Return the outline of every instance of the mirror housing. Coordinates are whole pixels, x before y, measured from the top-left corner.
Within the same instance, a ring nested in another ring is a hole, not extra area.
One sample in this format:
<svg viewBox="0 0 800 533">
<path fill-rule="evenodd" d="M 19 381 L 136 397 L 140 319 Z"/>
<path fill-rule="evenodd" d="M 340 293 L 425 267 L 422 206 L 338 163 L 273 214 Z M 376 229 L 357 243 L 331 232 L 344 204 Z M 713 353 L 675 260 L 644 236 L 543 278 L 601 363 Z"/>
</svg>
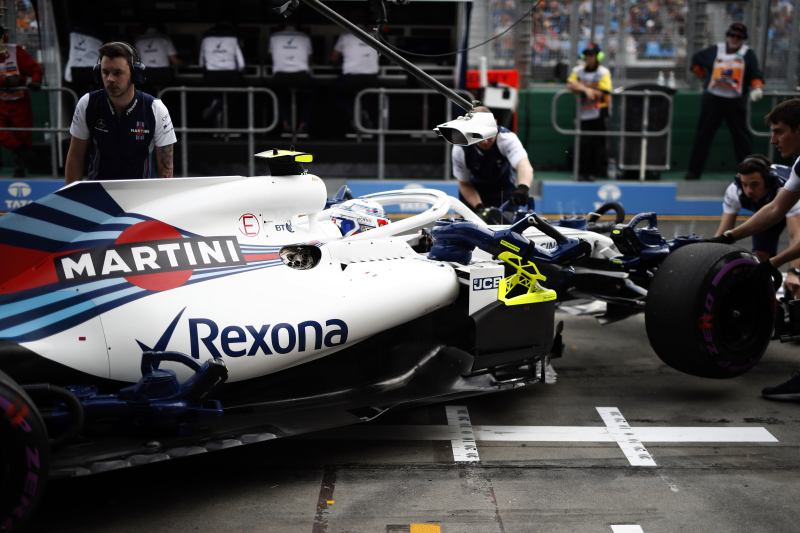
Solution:
<svg viewBox="0 0 800 533">
<path fill-rule="evenodd" d="M 487 139 L 496 136 L 498 132 L 496 121 L 492 113 L 482 112 L 471 112 L 463 116 L 441 124 L 434 128 L 435 132 L 449 142 L 456 145 L 467 146 Z"/>
</svg>

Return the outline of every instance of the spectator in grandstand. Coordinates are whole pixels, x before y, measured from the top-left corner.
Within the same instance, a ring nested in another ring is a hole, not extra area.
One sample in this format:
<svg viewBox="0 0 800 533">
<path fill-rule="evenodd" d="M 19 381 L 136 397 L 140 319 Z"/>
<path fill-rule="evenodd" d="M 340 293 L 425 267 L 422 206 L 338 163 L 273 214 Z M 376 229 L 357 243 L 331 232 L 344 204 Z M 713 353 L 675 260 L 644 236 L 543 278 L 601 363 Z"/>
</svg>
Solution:
<svg viewBox="0 0 800 533">
<path fill-rule="evenodd" d="M 360 90 L 378 86 L 379 59 L 378 52 L 351 33 L 340 35 L 335 44 L 331 57 L 332 64 L 342 63 L 342 71 L 337 83 L 337 98 L 346 118 L 349 122 L 351 129 L 355 132 L 354 115 L 354 100 L 356 95 Z M 360 120 L 365 127 L 372 127 L 373 123 L 372 118 L 363 106 Z M 367 16 L 359 10 L 351 16 L 351 20 L 355 22 L 364 23 Z"/>
<path fill-rule="evenodd" d="M 726 188 L 722 205 L 723 213 L 715 236 L 717 237 L 734 228 L 739 211 L 743 208 L 754 213 L 772 201 L 788 179 L 791 171 L 789 167 L 771 165 L 768 157 L 758 154 L 754 154 L 746 157 L 738 166 L 738 171 L 733 182 Z M 800 239 L 800 203 L 795 203 L 782 220 L 764 230 L 753 234 L 753 251 L 760 261 L 766 261 L 777 253 L 778 242 L 781 233 L 788 225 L 790 238 L 793 243 Z M 795 273 L 791 273 L 790 285 L 800 295 L 800 280 Z"/>
<path fill-rule="evenodd" d="M 290 132 L 303 133 L 307 130 L 312 111 L 312 81 L 309 64 L 309 58 L 312 53 L 312 43 L 308 35 L 297 30 L 291 25 L 284 24 L 281 29 L 270 36 L 269 49 L 272 61 L 273 85 L 279 93 L 279 113 L 283 131 Z M 292 115 L 292 102 L 297 106 L 296 111 L 299 115 Z"/>
<path fill-rule="evenodd" d="M 38 91 L 42 80 L 42 68 L 23 47 L 10 43 L 7 29 L 0 25 L 0 127 L 32 128 L 32 109 L 29 89 Z M 27 161 L 31 144 L 31 131 L 0 131 L 0 145 L 14 153 L 14 177 L 26 177 Z"/>
<path fill-rule="evenodd" d="M 161 100 L 135 89 L 143 80 L 145 68 L 141 63 L 135 49 L 131 45 L 121 42 L 111 42 L 103 45 L 99 50 L 100 60 L 95 70 L 104 88 L 84 95 L 77 104 L 70 128 L 71 139 L 65 166 L 65 180 L 67 184 L 82 179 L 85 173 L 90 180 L 162 177 L 173 177 L 173 148 L 176 138 L 169 113 Z M 88 172 L 84 172 L 87 150 L 91 142 L 94 151 L 89 162 Z M 154 150 L 157 167 L 153 169 L 153 154 Z"/>
<path fill-rule="evenodd" d="M 453 173 L 458 180 L 460 199 L 476 212 L 485 218 L 490 207 L 498 207 L 509 199 L 514 205 L 527 205 L 534 172 L 526 151 L 516 134 L 503 127 L 499 127 L 496 136 L 469 146 L 453 146 L 451 152 Z M 474 109 L 475 112 L 491 112 L 488 107 L 479 106 Z"/>
<path fill-rule="evenodd" d="M 691 153 L 688 171 L 685 177 L 688 181 L 699 179 L 702 174 L 711 144 L 718 128 L 724 120 L 727 124 L 733 138 L 734 150 L 738 161 L 742 161 L 752 150 L 752 140 L 746 124 L 746 111 L 748 92 L 750 100 L 757 101 L 762 98 L 763 77 L 754 51 L 743 43 L 748 38 L 747 28 L 743 23 L 735 22 L 727 29 L 725 41 L 697 52 L 692 59 L 692 71 L 700 78 L 704 80 L 705 90 L 702 97 L 701 110 L 694 145 Z"/>
<path fill-rule="evenodd" d="M 153 94 L 157 93 L 160 89 L 171 84 L 174 78 L 174 67 L 181 63 L 174 45 L 170 37 L 166 35 L 163 26 L 158 23 L 147 27 L 143 33 L 136 38 L 134 44 L 147 71 L 146 89 Z"/>
<path fill-rule="evenodd" d="M 753 216 L 741 225 L 725 231 L 709 241 L 731 244 L 742 238 L 766 231 L 777 224 L 788 215 L 800 199 L 800 146 L 800 98 L 794 98 L 779 103 L 765 116 L 771 132 L 770 142 L 775 145 L 782 157 L 797 157 L 792 167 L 789 177 L 784 186 L 779 189 L 774 199 L 755 212 Z M 790 261 L 800 258 L 800 240 L 795 237 L 789 247 L 767 260 L 759 264 L 757 268 L 765 271 L 777 281 L 781 276 L 777 268 Z M 788 381 L 775 387 L 768 387 L 762 390 L 762 396 L 769 399 L 800 401 L 800 372 L 796 371 Z M 787 277 L 787 285 L 790 290 L 796 290 L 791 281 Z M 792 274 L 796 275 L 798 271 L 791 270 Z"/>
<path fill-rule="evenodd" d="M 580 96 L 579 114 L 581 131 L 595 132 L 607 130 L 612 82 L 610 71 L 600 64 L 604 55 L 597 44 L 589 43 L 582 53 L 584 64 L 574 68 L 567 81 L 567 87 Z M 595 177 L 604 177 L 607 172 L 606 136 L 592 135 L 581 135 L 580 140 L 580 151 L 578 181 L 594 181 Z"/>
<path fill-rule="evenodd" d="M 205 33 L 200 45 L 199 63 L 204 69 L 204 83 L 210 86 L 218 86 L 225 87 L 241 85 L 245 63 L 244 58 L 239 42 L 238 34 L 230 22 L 223 22 L 212 27 Z M 203 119 L 211 122 L 217 127 L 221 127 L 223 123 L 222 111 L 223 112 L 222 98 L 217 96 L 212 98 L 209 104 L 202 112 Z"/>
</svg>

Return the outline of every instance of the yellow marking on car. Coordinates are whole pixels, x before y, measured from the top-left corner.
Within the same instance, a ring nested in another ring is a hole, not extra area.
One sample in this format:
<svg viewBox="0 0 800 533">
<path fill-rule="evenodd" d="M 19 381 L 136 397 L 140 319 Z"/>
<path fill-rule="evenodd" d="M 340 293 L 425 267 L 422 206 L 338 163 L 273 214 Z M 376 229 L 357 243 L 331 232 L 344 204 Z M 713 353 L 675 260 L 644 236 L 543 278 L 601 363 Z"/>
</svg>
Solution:
<svg viewBox="0 0 800 533">
<path fill-rule="evenodd" d="M 519 252 L 520 251 L 520 247 L 514 245 L 506 241 L 501 239 L 500 244 L 511 250 L 515 252 Z"/>
<path fill-rule="evenodd" d="M 292 158 L 294 162 L 303 163 L 309 163 L 313 162 L 313 155 L 308 153 L 289 150 L 277 149 L 273 149 L 260 152 L 255 154 L 255 157 L 268 159 L 285 158 Z"/>
<path fill-rule="evenodd" d="M 541 286 L 538 281 L 546 281 L 547 277 L 540 273 L 534 262 L 528 261 L 524 264 L 521 256 L 508 252 L 500 252 L 498 258 L 515 269 L 516 273 L 502 279 L 498 291 L 498 299 L 508 306 L 540 303 L 554 300 L 558 297 L 556 291 Z M 512 297 L 507 296 L 517 286 L 528 289 L 525 293 Z"/>
</svg>

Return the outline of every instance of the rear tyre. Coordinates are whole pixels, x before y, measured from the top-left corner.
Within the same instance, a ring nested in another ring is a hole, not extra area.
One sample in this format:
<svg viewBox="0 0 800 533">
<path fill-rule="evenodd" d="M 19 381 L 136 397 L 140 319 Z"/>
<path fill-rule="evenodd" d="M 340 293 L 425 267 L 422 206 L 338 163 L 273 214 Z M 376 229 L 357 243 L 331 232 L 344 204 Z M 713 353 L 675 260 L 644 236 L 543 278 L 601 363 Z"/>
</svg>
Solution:
<svg viewBox="0 0 800 533">
<path fill-rule="evenodd" d="M 13 531 L 22 525 L 31 514 L 43 493 L 48 473 L 49 459 L 49 446 L 47 433 L 42 420 L 34 404 L 23 390 L 9 377 L 0 370 L 0 531 Z"/>
<path fill-rule="evenodd" d="M 731 378 L 745 373 L 760 360 L 770 340 L 774 324 L 776 301 L 771 282 L 764 276 L 753 275 L 753 271 L 757 263 L 753 256 L 733 246 L 713 243 L 698 243 L 682 247 L 669 255 L 659 268 L 648 291 L 645 315 L 647 334 L 654 351 L 668 365 L 687 374 L 712 378 Z"/>
</svg>

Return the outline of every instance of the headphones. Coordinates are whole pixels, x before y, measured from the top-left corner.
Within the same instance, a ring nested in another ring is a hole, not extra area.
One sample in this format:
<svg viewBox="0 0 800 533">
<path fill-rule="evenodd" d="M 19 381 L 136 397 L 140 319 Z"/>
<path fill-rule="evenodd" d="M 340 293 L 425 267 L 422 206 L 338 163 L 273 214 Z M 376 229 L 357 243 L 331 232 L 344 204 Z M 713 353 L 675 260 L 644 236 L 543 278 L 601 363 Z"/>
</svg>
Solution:
<svg viewBox="0 0 800 533">
<path fill-rule="evenodd" d="M 598 45 L 594 43 L 589 43 L 586 47 L 582 52 L 580 57 L 584 61 L 586 60 L 587 52 L 594 52 L 596 56 L 598 63 L 601 63 L 604 59 L 605 55 Z"/>
<path fill-rule="evenodd" d="M 107 43 L 103 47 L 114 45 L 124 51 L 131 71 L 131 82 L 135 85 L 143 85 L 146 79 L 145 72 L 146 68 L 140 59 L 137 51 L 133 45 L 120 41 Z M 103 55 L 102 53 L 98 58 L 97 62 L 93 68 L 93 74 L 96 82 L 102 87 L 101 62 Z"/>
<path fill-rule="evenodd" d="M 776 189 L 779 185 L 779 181 L 777 176 L 771 172 L 770 163 L 769 159 L 765 156 L 760 154 L 754 154 L 747 157 L 738 164 L 739 171 L 734 177 L 734 182 L 739 190 L 743 190 L 740 174 L 743 168 L 756 167 L 756 171 L 760 173 L 764 179 L 765 187 L 769 190 Z M 744 172 L 753 172 L 751 170 Z"/>
</svg>

